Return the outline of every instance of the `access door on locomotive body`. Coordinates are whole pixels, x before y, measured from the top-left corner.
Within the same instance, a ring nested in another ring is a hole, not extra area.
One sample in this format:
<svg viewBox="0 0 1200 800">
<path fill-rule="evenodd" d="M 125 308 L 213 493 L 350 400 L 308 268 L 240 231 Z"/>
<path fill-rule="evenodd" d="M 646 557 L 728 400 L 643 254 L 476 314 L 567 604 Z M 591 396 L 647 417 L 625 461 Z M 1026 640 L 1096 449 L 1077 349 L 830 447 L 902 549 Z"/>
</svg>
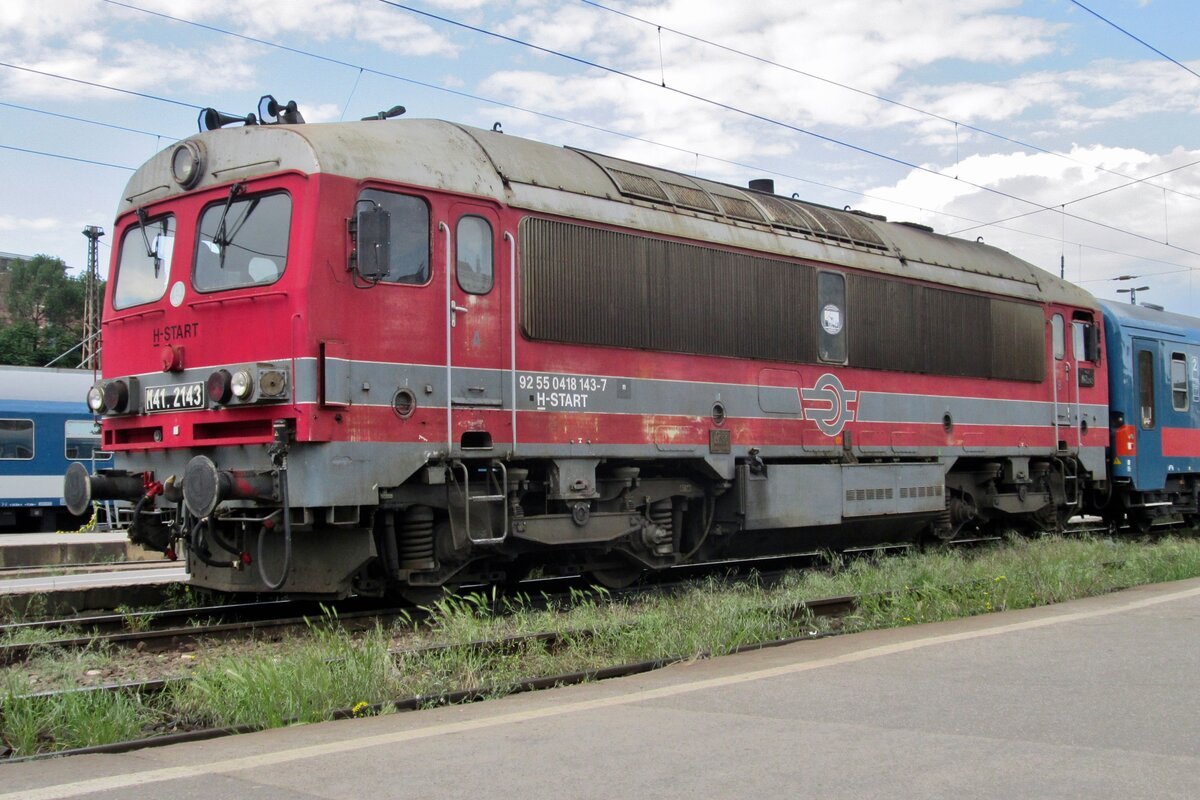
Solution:
<svg viewBox="0 0 1200 800">
<path fill-rule="evenodd" d="M 1105 405 L 1107 396 L 1107 376 L 1101 364 L 1102 324 L 1092 311 L 1055 307 L 1050 307 L 1050 313 L 1052 390 L 1053 416 L 1057 433 L 1057 445 L 1059 452 L 1076 452 L 1096 475 L 1103 474 L 1103 417 L 1093 411 Z"/>
<path fill-rule="evenodd" d="M 448 452 L 458 443 L 469 448 L 488 449 L 511 442 L 511 427 L 508 419 L 484 412 L 502 410 L 509 395 L 505 380 L 511 333 L 506 305 L 512 288 L 506 277 L 510 275 L 511 235 L 504 237 L 499 214 L 492 208 L 478 203 L 454 202 L 447 208 L 447 219 L 437 224 L 445 254 L 444 272 L 448 313 L 446 322 L 449 413 L 447 424 Z"/>
</svg>

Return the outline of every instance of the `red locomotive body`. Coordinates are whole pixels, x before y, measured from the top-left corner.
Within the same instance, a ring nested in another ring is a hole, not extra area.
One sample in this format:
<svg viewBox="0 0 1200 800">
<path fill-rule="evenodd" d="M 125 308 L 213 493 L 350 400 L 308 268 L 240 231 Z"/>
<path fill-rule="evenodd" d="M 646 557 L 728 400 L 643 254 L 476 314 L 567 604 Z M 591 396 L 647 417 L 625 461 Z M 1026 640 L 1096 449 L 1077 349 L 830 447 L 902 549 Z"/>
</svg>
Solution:
<svg viewBox="0 0 1200 800">
<path fill-rule="evenodd" d="M 379 121 L 332 125 L 263 125 L 202 133 L 160 154 L 135 174 L 121 207 L 104 323 L 104 379 L 88 397 L 119 463 L 98 477 L 67 474 L 68 501 L 120 495 L 138 503 L 131 536 L 164 550 L 183 540 L 195 583 L 224 590 L 331 594 L 405 592 L 466 580 L 511 578 L 536 563 L 552 570 L 585 570 L 610 583 L 690 560 L 936 536 L 950 539 L 964 529 L 1052 524 L 1079 504 L 1085 486 L 1104 479 L 1108 395 L 1097 304 L 1088 294 L 999 250 L 853 212 L 839 211 L 602 156 L 439 121 Z"/>
</svg>

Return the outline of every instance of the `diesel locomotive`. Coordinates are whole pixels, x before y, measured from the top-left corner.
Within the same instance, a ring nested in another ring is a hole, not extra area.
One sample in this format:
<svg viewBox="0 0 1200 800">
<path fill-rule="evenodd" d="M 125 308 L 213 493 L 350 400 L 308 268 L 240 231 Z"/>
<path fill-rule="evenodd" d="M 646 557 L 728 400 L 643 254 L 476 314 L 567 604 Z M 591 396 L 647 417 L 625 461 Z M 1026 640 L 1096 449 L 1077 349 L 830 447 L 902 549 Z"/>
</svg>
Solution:
<svg viewBox="0 0 1200 800">
<path fill-rule="evenodd" d="M 104 376 L 87 394 L 116 463 L 95 475 L 69 469 L 64 492 L 77 514 L 98 498 L 122 498 L 134 504 L 133 539 L 186 558 L 194 584 L 222 591 L 329 595 L 398 593 L 412 597 L 465 581 L 507 581 L 530 570 L 584 572 L 609 586 L 686 562 L 956 536 L 973 530 L 1044 529 L 1093 506 L 1114 518 L 1153 518 L 1196 496 L 1190 478 L 1136 486 L 1150 441 L 1121 348 L 1142 310 L 1109 316 L 1089 293 L 997 248 L 937 234 L 925 227 L 783 197 L 762 181 L 743 188 L 596 153 L 442 121 L 408 119 L 303 125 L 294 114 L 277 122 L 205 130 L 157 154 L 133 175 L 120 203 L 103 320 Z M 1155 361 L 1175 379 L 1175 352 L 1184 353 L 1189 408 L 1200 404 L 1194 338 Z M 1109 408 L 1110 384 L 1132 404 Z"/>
</svg>

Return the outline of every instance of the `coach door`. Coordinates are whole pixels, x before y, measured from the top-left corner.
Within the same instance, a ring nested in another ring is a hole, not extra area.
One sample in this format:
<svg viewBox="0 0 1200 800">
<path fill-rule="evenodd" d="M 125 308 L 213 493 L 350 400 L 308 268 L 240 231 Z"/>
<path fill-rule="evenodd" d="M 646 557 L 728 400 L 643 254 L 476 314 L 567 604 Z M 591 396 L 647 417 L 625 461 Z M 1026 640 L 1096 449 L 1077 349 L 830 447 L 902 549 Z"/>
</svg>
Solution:
<svg viewBox="0 0 1200 800">
<path fill-rule="evenodd" d="M 1137 439 L 1135 465 L 1135 486 L 1141 490 L 1159 488 L 1163 486 L 1164 465 L 1161 457 L 1162 447 L 1160 404 L 1165 384 L 1162 379 L 1162 367 L 1158 362 L 1158 343 L 1150 340 L 1133 338 L 1134 362 L 1134 386 L 1137 415 L 1134 420 L 1129 420 L 1136 428 Z"/>
<path fill-rule="evenodd" d="M 449 427 L 450 445 L 485 449 L 508 438 L 507 417 L 483 412 L 502 410 L 505 356 L 504 313 L 508 252 L 502 245 L 498 217 L 490 208 L 459 203 L 452 208 L 449 222 L 441 225 L 447 252 L 447 340 L 451 421 Z"/>
</svg>

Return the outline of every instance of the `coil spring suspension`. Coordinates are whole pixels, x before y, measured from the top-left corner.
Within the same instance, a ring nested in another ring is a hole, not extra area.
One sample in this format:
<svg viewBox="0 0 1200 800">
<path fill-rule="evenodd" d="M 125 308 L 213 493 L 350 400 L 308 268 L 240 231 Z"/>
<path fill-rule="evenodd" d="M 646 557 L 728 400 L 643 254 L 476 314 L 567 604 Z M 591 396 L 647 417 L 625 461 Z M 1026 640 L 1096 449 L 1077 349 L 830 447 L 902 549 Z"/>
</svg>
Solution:
<svg viewBox="0 0 1200 800">
<path fill-rule="evenodd" d="M 434 513 L 431 507 L 418 505 L 408 509 L 397 535 L 400 565 L 403 570 L 430 570 L 436 567 L 434 548 Z"/>
<path fill-rule="evenodd" d="M 672 500 L 669 498 L 652 503 L 648 510 L 648 516 L 650 521 L 667 533 L 671 533 L 673 529 L 673 525 Z"/>
<path fill-rule="evenodd" d="M 644 529 L 642 535 L 644 543 L 653 554 L 661 556 L 666 556 L 672 553 L 674 545 L 673 501 L 668 498 L 651 504 L 646 512 L 651 524 Z"/>
</svg>

